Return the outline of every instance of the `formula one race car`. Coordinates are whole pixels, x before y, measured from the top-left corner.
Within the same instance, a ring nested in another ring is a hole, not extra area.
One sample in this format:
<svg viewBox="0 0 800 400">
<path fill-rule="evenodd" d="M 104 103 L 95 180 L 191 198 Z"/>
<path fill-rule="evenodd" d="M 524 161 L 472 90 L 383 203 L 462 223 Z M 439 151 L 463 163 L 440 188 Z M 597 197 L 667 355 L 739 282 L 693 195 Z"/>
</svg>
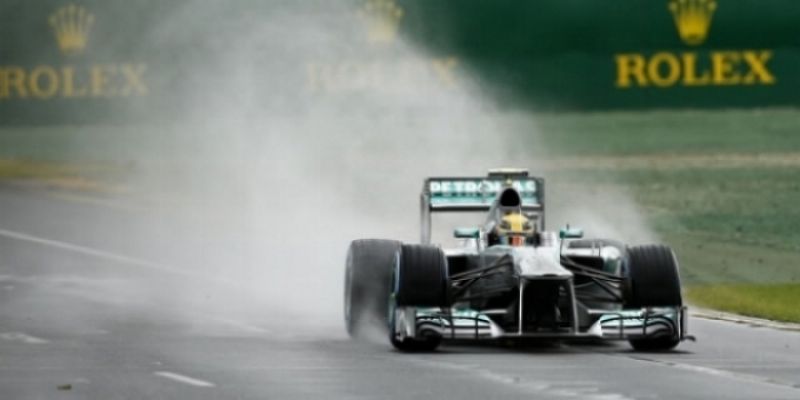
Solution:
<svg viewBox="0 0 800 400">
<path fill-rule="evenodd" d="M 595 338 L 628 341 L 636 350 L 670 350 L 689 337 L 686 331 L 687 308 L 683 304 L 676 256 L 669 247 L 662 245 L 629 246 L 609 239 L 582 239 L 582 230 L 566 228 L 557 233 L 545 231 L 544 198 L 544 179 L 529 176 L 525 170 L 493 170 L 484 178 L 428 178 L 422 192 L 421 244 L 406 244 L 390 240 L 366 239 L 352 241 L 347 255 L 345 285 L 345 319 L 348 332 L 354 339 L 363 336 L 365 327 L 372 323 L 388 328 L 388 337 L 394 347 L 403 351 L 431 351 L 444 340 L 545 339 L 551 340 Z M 431 245 L 431 214 L 439 212 L 477 212 L 489 214 L 482 226 L 456 229 L 454 235 L 463 243 L 459 248 L 445 249 Z"/>
</svg>

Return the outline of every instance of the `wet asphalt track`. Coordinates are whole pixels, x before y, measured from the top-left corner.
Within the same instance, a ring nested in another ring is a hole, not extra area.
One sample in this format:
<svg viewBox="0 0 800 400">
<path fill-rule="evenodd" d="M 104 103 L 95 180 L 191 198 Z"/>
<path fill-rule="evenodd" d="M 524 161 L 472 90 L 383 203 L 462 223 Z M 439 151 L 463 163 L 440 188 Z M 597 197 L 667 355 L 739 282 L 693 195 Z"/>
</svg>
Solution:
<svg viewBox="0 0 800 400">
<path fill-rule="evenodd" d="M 167 289 L 191 278 L 167 266 L 184 261 L 179 254 L 164 263 L 148 258 L 148 249 L 164 245 L 170 235 L 181 235 L 179 228 L 161 229 L 165 236 L 149 235 L 123 240 L 127 232 L 112 230 L 116 226 L 167 224 L 108 204 L 16 187 L 0 187 L 0 399 L 451 399 L 800 399 L 800 333 L 694 318 L 690 325 L 699 342 L 682 344 L 676 352 L 661 354 L 633 353 L 626 344 L 545 346 L 528 348 L 449 346 L 434 354 L 400 354 L 381 344 L 356 344 L 346 338 L 340 326 L 321 326 L 312 321 L 296 322 L 291 329 L 268 318 L 250 318 L 205 310 L 201 297 L 180 302 L 167 301 L 173 294 Z M 138 293 L 133 289 L 155 281 L 165 288 Z"/>
</svg>

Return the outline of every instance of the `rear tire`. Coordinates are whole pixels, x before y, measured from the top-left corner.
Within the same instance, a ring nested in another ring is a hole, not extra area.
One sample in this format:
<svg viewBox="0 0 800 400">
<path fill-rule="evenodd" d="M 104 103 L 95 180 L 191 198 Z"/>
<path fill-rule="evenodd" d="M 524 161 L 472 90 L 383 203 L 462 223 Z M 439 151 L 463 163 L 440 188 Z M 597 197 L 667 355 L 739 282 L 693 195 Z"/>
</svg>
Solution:
<svg viewBox="0 0 800 400">
<path fill-rule="evenodd" d="M 443 338 L 439 335 L 430 333 L 420 338 L 398 338 L 395 332 L 396 316 L 395 307 L 449 307 L 449 285 L 446 258 L 442 250 L 437 247 L 420 245 L 403 245 L 397 253 L 393 278 L 393 293 L 390 299 L 389 339 L 393 346 L 398 350 L 405 352 L 427 352 L 435 350 L 440 344 Z"/>
<path fill-rule="evenodd" d="M 448 275 L 445 255 L 441 249 L 433 246 L 403 244 L 401 248 L 399 254 L 395 291 L 397 306 L 430 307 L 444 307 L 448 305 Z"/>
<path fill-rule="evenodd" d="M 443 339 L 439 336 L 422 339 L 411 339 L 407 338 L 401 341 L 393 337 L 390 339 L 394 348 L 402 352 L 434 352 L 440 345 Z"/>
<path fill-rule="evenodd" d="M 655 307 L 682 307 L 681 287 L 678 268 L 678 263 L 674 253 L 669 247 L 661 245 L 632 246 L 628 250 L 628 268 L 630 288 L 627 293 L 626 307 L 632 308 Z M 664 351 L 674 349 L 680 341 L 677 331 L 673 336 L 659 336 L 651 338 L 633 339 L 629 341 L 633 348 L 640 351 Z"/>
<path fill-rule="evenodd" d="M 386 306 L 391 292 L 391 278 L 395 253 L 399 250 L 401 245 L 400 241 L 373 239 L 362 239 L 351 242 L 347 253 L 345 278 L 344 309 L 346 329 L 351 338 L 363 338 L 367 327 L 372 326 L 385 330 L 387 326 L 387 310 Z"/>
<path fill-rule="evenodd" d="M 673 252 L 669 247 L 661 245 L 632 246 L 628 250 L 628 274 L 630 282 L 630 288 L 628 298 L 626 302 L 628 307 L 636 308 L 645 307 L 678 307 L 682 306 L 681 286 L 679 276 L 677 260 Z"/>
</svg>

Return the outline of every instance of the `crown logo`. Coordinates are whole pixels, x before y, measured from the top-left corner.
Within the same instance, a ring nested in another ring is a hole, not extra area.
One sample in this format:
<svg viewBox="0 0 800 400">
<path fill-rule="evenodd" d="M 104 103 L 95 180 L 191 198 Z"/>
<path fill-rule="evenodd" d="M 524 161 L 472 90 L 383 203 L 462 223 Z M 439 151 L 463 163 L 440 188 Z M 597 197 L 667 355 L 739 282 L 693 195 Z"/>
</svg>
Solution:
<svg viewBox="0 0 800 400">
<path fill-rule="evenodd" d="M 682 41 L 688 45 L 695 46 L 702 44 L 706 39 L 717 4 L 715 0 L 670 0 L 668 7 L 673 15 L 676 26 Z"/>
<path fill-rule="evenodd" d="M 89 31 L 94 23 L 94 16 L 88 12 L 85 8 L 74 4 L 70 4 L 57 9 L 49 18 L 49 23 L 53 29 L 59 48 L 63 53 L 68 55 L 80 53 L 85 49 Z"/>
<path fill-rule="evenodd" d="M 393 42 L 396 37 L 400 23 L 404 15 L 404 10 L 392 0 L 368 0 L 361 8 L 358 13 L 367 26 L 368 32 L 367 38 L 369 43 L 386 44 Z"/>
</svg>

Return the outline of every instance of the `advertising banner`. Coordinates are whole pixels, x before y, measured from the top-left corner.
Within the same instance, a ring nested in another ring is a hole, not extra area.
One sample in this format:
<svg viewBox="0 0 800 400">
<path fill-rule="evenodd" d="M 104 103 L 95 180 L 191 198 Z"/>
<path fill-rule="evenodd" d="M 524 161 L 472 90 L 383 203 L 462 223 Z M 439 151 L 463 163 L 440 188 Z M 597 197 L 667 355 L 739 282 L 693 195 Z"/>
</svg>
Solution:
<svg viewBox="0 0 800 400">
<path fill-rule="evenodd" d="M 440 90 L 461 86 L 464 75 L 478 82 L 488 99 L 505 107 L 527 110 L 580 110 L 797 106 L 800 102 L 800 3 L 795 0 L 545 0 L 536 1 L 434 0 L 268 1 L 239 0 L 218 4 L 202 0 L 140 1 L 105 0 L 41 1 L 7 0 L 0 9 L 0 124 L 38 124 L 169 119 L 205 104 L 236 101 L 242 94 L 263 104 L 264 112 L 302 114 L 320 99 L 332 101 L 402 89 L 403 76 L 424 74 Z M 243 70 L 251 71 L 245 86 L 241 82 Z M 400 50 L 410 47 L 416 50 L 414 58 Z"/>
</svg>

